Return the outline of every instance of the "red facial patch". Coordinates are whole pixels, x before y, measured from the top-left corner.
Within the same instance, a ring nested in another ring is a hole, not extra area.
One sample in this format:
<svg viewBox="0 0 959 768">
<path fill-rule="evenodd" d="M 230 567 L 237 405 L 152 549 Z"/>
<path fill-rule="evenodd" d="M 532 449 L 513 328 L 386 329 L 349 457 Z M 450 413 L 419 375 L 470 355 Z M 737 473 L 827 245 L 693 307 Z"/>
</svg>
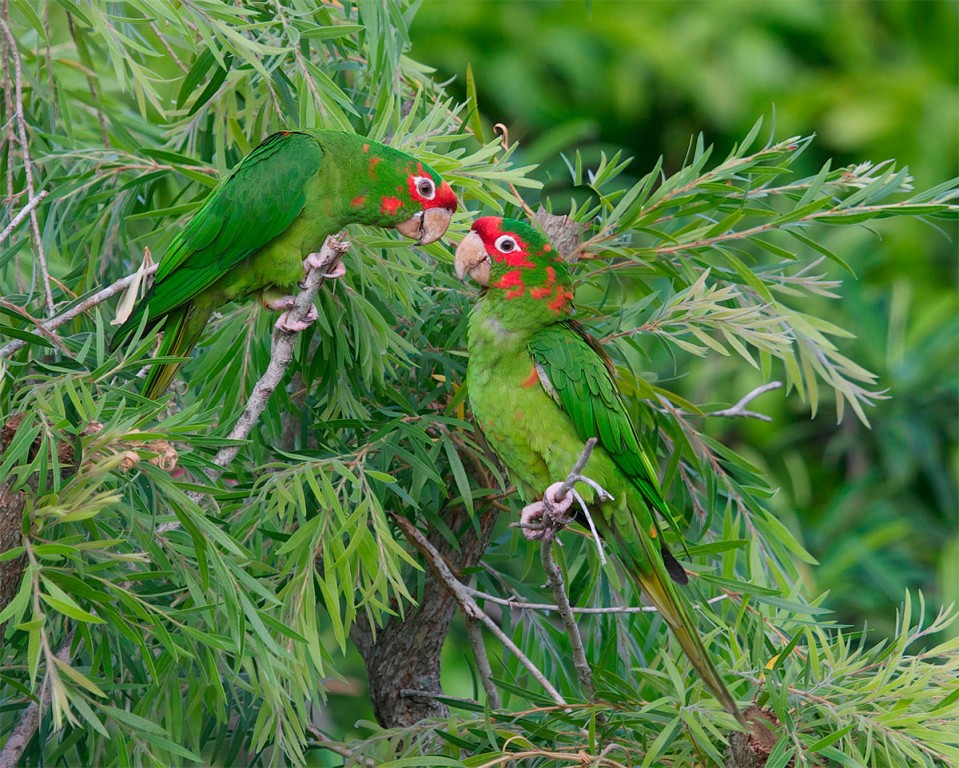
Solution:
<svg viewBox="0 0 959 768">
<path fill-rule="evenodd" d="M 507 272 L 500 280 L 492 285 L 496 288 L 507 289 L 506 299 L 516 298 L 522 296 L 526 287 L 519 269 L 515 269 Z"/>
<path fill-rule="evenodd" d="M 392 216 L 396 214 L 397 210 L 401 207 L 402 202 L 399 198 L 393 197 L 384 197 L 381 204 L 381 213 Z"/>
<path fill-rule="evenodd" d="M 364 153 L 368 153 L 370 148 L 370 146 L 367 142 L 362 145 L 362 152 Z"/>
<path fill-rule="evenodd" d="M 417 188 L 416 176 L 410 175 L 407 179 L 408 190 L 412 199 L 423 204 L 424 208 L 429 207 L 432 202 L 421 196 Z"/>
<path fill-rule="evenodd" d="M 546 304 L 553 312 L 560 313 L 573 298 L 573 294 L 561 286 L 557 286 L 555 298 Z"/>
<path fill-rule="evenodd" d="M 358 208 L 363 206 L 365 202 L 365 196 L 357 196 L 351 200 L 350 206 L 354 208 Z"/>
<path fill-rule="evenodd" d="M 484 217 L 473 222 L 472 230 L 478 233 L 483 241 L 487 251 L 493 260 L 506 263 L 509 267 L 536 268 L 534 264 L 527 258 L 527 245 L 519 236 L 511 232 L 504 232 L 501 228 L 502 217 Z M 518 248 L 508 253 L 502 253 L 495 246 L 496 241 L 502 234 L 509 234 L 516 242 Z"/>
<path fill-rule="evenodd" d="M 444 181 L 440 185 L 432 202 L 432 206 L 446 208 L 455 213 L 458 206 L 458 200 L 448 183 Z"/>
<path fill-rule="evenodd" d="M 476 220 L 471 227 L 472 231 L 476 232 L 487 246 L 487 248 L 491 248 L 496 239 L 503 233 L 501 227 L 502 217 L 487 216 Z"/>
<path fill-rule="evenodd" d="M 538 374 L 534 366 L 528 377 L 522 382 L 521 387 L 528 388 L 534 386 L 539 380 Z"/>
<path fill-rule="evenodd" d="M 531 289 L 530 293 L 533 298 L 542 299 L 546 297 L 552 293 L 555 282 L 555 270 L 550 266 L 546 266 L 547 280 L 546 284 L 538 288 Z"/>
<path fill-rule="evenodd" d="M 368 172 L 371 179 L 375 178 L 375 168 L 378 163 L 381 162 L 382 158 L 376 157 L 371 157 L 369 164 Z"/>
</svg>

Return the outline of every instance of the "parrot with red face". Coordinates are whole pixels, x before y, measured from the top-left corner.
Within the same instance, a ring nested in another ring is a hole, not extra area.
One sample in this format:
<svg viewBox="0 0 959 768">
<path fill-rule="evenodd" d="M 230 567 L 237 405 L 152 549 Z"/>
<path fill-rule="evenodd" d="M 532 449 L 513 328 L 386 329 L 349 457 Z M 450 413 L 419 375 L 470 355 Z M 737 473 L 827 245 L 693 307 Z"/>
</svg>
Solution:
<svg viewBox="0 0 959 768">
<path fill-rule="evenodd" d="M 263 141 L 212 191 L 198 211 L 174 239 L 160 261 L 152 287 L 112 338 L 114 349 L 146 320 L 147 330 L 163 321 L 163 336 L 156 356 L 186 356 L 192 350 L 214 311 L 223 304 L 257 293 L 270 309 L 291 309 L 291 291 L 303 278 L 307 268 L 320 266 L 318 253 L 327 237 L 351 223 L 395 229 L 418 245 L 431 243 L 445 234 L 458 203 L 452 189 L 431 167 L 396 149 L 352 133 L 329 130 L 300 130 L 275 133 Z M 165 390 L 181 363 L 164 363 L 151 366 L 142 392 L 154 399 Z M 285 312 L 277 324 L 288 331 L 303 330 L 290 324 Z"/>
<path fill-rule="evenodd" d="M 467 336 L 468 353 L 467 390 L 472 412 L 489 443 L 505 465 L 523 500 L 531 503 L 545 495 L 555 508 L 573 503 L 571 493 L 560 502 L 551 497 L 583 451 L 585 441 L 595 437 L 598 441 L 587 466 L 589 477 L 613 496 L 602 503 L 593 488 L 584 487 L 582 495 L 588 505 L 597 505 L 599 513 L 593 516 L 600 535 L 611 543 L 628 572 L 635 578 L 674 634 L 695 669 L 724 708 L 745 726 L 745 718 L 709 657 L 676 582 L 685 585 L 688 576 L 663 543 L 653 511 L 668 512 L 651 458 L 641 445 L 616 384 L 612 365 L 597 341 L 572 319 L 573 289 L 567 265 L 543 235 L 523 222 L 495 217 L 478 218 L 455 252 L 455 267 L 459 279 L 470 277 L 486 289 L 470 313 Z"/>
</svg>

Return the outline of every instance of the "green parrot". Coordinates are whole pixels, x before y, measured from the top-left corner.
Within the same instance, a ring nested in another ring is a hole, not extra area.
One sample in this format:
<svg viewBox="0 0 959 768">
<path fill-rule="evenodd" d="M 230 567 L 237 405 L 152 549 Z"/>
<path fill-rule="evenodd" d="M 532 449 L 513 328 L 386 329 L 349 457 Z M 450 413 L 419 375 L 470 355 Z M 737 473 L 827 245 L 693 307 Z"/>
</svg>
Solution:
<svg viewBox="0 0 959 768">
<path fill-rule="evenodd" d="M 642 448 L 616 384 L 611 363 L 596 340 L 572 319 L 573 289 L 566 263 L 539 232 L 519 221 L 488 216 L 477 220 L 456 250 L 455 267 L 460 280 L 468 275 L 486 289 L 470 314 L 468 326 L 468 396 L 473 413 L 489 443 L 505 465 L 523 500 L 530 503 L 545 496 L 559 514 L 567 510 L 573 499 L 572 494 L 557 502 L 555 494 L 591 437 L 599 439 L 585 473 L 613 496 L 594 518 L 599 533 L 614 546 L 623 563 L 671 628 L 695 669 L 725 709 L 744 725 L 745 719 L 708 656 L 688 608 L 673 581 L 686 584 L 687 574 L 663 544 L 652 508 L 668 513 L 652 462 Z M 542 512 L 542 504 L 530 504 L 524 511 L 524 523 Z M 584 488 L 582 495 L 588 504 L 599 501 L 592 488 Z M 530 539 L 538 533 L 524 529 Z"/>
<path fill-rule="evenodd" d="M 112 339 L 114 349 L 138 328 L 146 314 L 148 329 L 164 320 L 159 356 L 188 356 L 217 307 L 258 292 L 265 306 L 275 310 L 289 310 L 293 305 L 292 288 L 303 279 L 306 269 L 319 266 L 318 253 L 327 237 L 351 223 L 393 228 L 420 244 L 432 243 L 445 233 L 458 204 L 455 194 L 433 169 L 400 151 L 352 133 L 328 130 L 278 131 L 263 141 L 212 191 L 199 210 L 175 238 L 159 264 L 153 285 Z M 165 390 L 180 364 L 170 363 L 153 365 L 142 390 L 147 397 L 156 398 Z M 285 311 L 276 324 L 291 333 L 306 326 L 291 323 Z M 340 277 L 346 270 L 338 269 L 329 276 Z M 308 321 L 317 319 L 313 309 Z"/>
</svg>

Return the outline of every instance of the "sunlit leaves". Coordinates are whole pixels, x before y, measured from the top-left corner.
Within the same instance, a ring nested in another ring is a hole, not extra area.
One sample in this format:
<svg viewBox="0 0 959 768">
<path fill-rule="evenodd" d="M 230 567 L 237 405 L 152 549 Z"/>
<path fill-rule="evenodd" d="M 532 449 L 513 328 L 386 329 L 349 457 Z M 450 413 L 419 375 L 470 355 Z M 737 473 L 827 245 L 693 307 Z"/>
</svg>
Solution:
<svg viewBox="0 0 959 768">
<path fill-rule="evenodd" d="M 664 179 L 650 173 L 625 190 L 616 180 L 624 168 L 617 155 L 588 173 L 588 182 L 598 195 L 598 206 L 574 212 L 584 222 L 596 216 L 593 238 L 586 241 L 585 251 L 597 264 L 582 271 L 583 279 L 602 284 L 614 269 L 617 281 L 636 281 L 645 288 L 641 293 L 663 290 L 653 279 L 668 277 L 672 290 L 638 329 L 666 338 L 682 352 L 696 355 L 737 353 L 755 366 L 754 350 L 778 358 L 789 388 L 794 388 L 816 414 L 820 398 L 820 382 L 833 390 L 839 420 L 847 403 L 862 422 L 868 423 L 865 408 L 882 395 L 875 375 L 845 356 L 836 340 L 849 332 L 801 310 L 801 299 L 808 294 L 834 298 L 836 283 L 810 273 L 811 264 L 820 254 L 850 272 L 855 270 L 838 254 L 822 243 L 822 224 L 859 224 L 871 219 L 894 216 L 955 217 L 959 207 L 954 202 L 959 192 L 955 183 L 946 183 L 929 192 L 914 193 L 907 169 L 896 170 L 891 161 L 832 170 L 828 162 L 814 178 L 794 178 L 790 169 L 812 138 L 791 138 L 752 149 L 761 125 L 761 120 L 724 161 L 710 167 L 711 152 L 699 136 L 683 169 Z M 583 183 L 584 173 L 578 158 L 571 170 L 574 183 Z M 616 319 L 615 308 L 604 304 L 599 311 Z M 612 336 L 632 337 L 634 331 L 619 331 Z"/>
</svg>

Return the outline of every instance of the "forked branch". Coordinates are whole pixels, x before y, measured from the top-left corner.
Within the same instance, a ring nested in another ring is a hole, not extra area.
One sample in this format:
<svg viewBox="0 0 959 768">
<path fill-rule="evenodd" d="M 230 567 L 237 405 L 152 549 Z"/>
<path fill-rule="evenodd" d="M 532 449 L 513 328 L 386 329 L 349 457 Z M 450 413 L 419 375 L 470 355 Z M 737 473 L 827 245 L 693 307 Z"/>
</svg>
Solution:
<svg viewBox="0 0 959 768">
<path fill-rule="evenodd" d="M 273 393 L 281 383 L 292 360 L 297 333 L 274 328 L 272 339 L 270 361 L 267 369 L 255 385 L 242 413 L 227 438 L 232 441 L 242 441 L 247 438 L 262 414 Z M 314 306 L 314 301 L 320 287 L 351 245 L 347 240 L 329 236 L 322 247 L 317 265 L 309 269 L 301 289 L 288 313 L 290 324 L 305 322 Z M 212 461 L 220 470 L 207 470 L 206 475 L 213 482 L 238 454 L 241 446 L 236 442 L 218 450 Z M 157 526 L 156 533 L 162 534 L 180 527 L 179 521 L 171 521 Z M 195 503 L 202 497 L 202 493 L 192 490 L 189 495 Z"/>
</svg>

